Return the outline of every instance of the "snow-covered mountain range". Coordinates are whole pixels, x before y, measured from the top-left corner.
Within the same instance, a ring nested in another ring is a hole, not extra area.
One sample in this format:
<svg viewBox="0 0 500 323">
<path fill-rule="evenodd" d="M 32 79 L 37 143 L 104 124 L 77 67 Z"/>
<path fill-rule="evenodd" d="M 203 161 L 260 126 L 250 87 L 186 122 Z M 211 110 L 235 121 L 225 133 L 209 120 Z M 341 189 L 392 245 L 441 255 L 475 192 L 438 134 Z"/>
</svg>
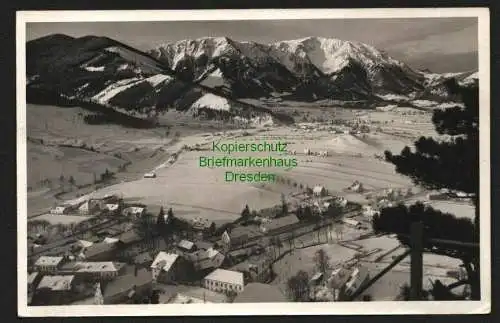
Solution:
<svg viewBox="0 0 500 323">
<path fill-rule="evenodd" d="M 373 101 L 396 95 L 417 99 L 424 99 L 429 96 L 446 100 L 448 95 L 443 83 L 453 77 L 465 85 L 477 85 L 477 72 L 438 74 L 415 70 L 371 46 L 362 43 L 329 38 L 311 37 L 268 44 L 235 41 L 226 37 L 208 37 L 192 40 L 184 40 L 159 46 L 145 53 L 109 38 L 90 36 L 75 38 L 59 34 L 55 34 L 27 42 L 27 78 L 28 100 L 61 96 L 69 100 L 89 101 L 124 111 L 149 114 L 169 108 L 190 112 L 195 115 L 207 109 L 238 118 L 244 111 L 248 119 L 275 117 L 271 112 L 261 107 L 251 106 L 239 100 L 245 98 L 279 97 L 284 100 L 299 100 Z"/>
</svg>

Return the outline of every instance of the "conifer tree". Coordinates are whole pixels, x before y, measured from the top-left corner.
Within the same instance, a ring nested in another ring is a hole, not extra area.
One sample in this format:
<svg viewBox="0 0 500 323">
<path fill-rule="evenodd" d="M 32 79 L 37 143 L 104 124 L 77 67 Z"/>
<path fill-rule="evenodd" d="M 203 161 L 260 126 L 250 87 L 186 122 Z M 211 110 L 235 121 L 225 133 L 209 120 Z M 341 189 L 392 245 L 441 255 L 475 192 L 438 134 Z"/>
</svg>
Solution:
<svg viewBox="0 0 500 323">
<path fill-rule="evenodd" d="M 435 110 L 432 118 L 436 131 L 441 135 L 448 135 L 449 139 L 439 140 L 429 137 L 422 137 L 416 141 L 414 151 L 406 146 L 399 155 L 394 155 L 390 152 L 385 152 L 386 160 L 394 164 L 397 172 L 410 177 L 414 183 L 428 189 L 444 189 L 467 193 L 471 197 L 475 207 L 475 213 L 474 222 L 468 219 L 458 218 L 451 214 L 444 213 L 419 203 L 408 207 L 401 205 L 381 210 L 381 214 L 373 217 L 373 229 L 378 232 L 390 232 L 400 234 L 399 238 L 404 244 L 409 244 L 408 235 L 411 223 L 415 221 L 423 221 L 424 229 L 424 238 L 449 240 L 479 243 L 479 99 L 479 92 L 477 87 L 460 87 L 454 79 L 446 83 L 452 93 L 462 100 L 464 107 L 459 106 L 442 110 Z M 453 247 L 435 242 L 431 243 L 426 239 L 423 244 L 428 251 L 461 259 L 467 272 L 467 282 L 471 288 L 471 299 L 476 300 L 480 299 L 479 264 L 479 250 L 468 247 Z"/>
<path fill-rule="evenodd" d="M 159 233 L 163 234 L 165 231 L 166 224 L 165 219 L 165 213 L 163 207 L 161 207 L 157 219 L 157 229 Z"/>
</svg>

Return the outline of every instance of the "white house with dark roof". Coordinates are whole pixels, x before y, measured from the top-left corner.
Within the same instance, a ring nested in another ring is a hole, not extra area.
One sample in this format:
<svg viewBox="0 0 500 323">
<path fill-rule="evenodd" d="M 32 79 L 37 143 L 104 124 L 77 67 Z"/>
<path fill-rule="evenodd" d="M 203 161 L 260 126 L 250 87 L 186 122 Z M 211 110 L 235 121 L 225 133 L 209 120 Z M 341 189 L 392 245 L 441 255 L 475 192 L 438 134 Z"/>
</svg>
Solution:
<svg viewBox="0 0 500 323">
<path fill-rule="evenodd" d="M 54 273 L 58 270 L 59 266 L 63 264 L 64 260 L 64 258 L 60 256 L 59 257 L 49 256 L 42 256 L 37 259 L 37 260 L 34 265 L 35 270 L 44 273 Z"/>
<path fill-rule="evenodd" d="M 313 195 L 317 196 L 319 196 L 317 197 L 326 195 L 326 191 L 325 187 L 318 185 L 313 188 Z"/>
<path fill-rule="evenodd" d="M 203 286 L 207 289 L 217 292 L 231 292 L 239 293 L 244 290 L 244 277 L 242 272 L 228 270 L 222 269 L 216 269 L 205 277 L 203 280 Z"/>
</svg>

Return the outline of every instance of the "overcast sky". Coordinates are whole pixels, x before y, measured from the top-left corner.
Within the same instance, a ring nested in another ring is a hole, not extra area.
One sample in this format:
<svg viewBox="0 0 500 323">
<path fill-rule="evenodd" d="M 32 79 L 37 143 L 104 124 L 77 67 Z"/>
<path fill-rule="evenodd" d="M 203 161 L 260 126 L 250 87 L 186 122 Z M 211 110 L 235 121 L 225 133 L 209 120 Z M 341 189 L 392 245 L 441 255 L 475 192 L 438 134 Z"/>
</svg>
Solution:
<svg viewBox="0 0 500 323">
<path fill-rule="evenodd" d="M 53 23 L 28 23 L 26 36 L 28 40 L 55 33 L 60 33 L 76 37 L 88 35 L 105 36 L 112 38 L 143 50 L 165 43 L 186 39 L 194 39 L 207 36 L 226 36 L 235 40 L 268 43 L 284 40 L 315 36 L 361 41 L 386 51 L 395 58 L 403 61 L 415 68 L 427 68 L 435 72 L 451 72 L 472 70 L 478 68 L 478 31 L 477 18 L 414 18 L 410 19 L 363 19 L 297 20 L 202 21 L 134 22 L 75 22 Z"/>
</svg>

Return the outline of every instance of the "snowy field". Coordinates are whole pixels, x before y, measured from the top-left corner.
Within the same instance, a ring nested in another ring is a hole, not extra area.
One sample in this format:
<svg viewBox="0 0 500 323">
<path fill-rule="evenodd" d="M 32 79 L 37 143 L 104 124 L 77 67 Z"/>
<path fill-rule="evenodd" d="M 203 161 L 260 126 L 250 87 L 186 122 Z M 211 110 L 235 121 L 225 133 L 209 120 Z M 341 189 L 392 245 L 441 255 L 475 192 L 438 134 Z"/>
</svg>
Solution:
<svg viewBox="0 0 500 323">
<path fill-rule="evenodd" d="M 88 220 L 92 217 L 91 216 L 87 216 L 67 215 L 59 215 L 46 214 L 36 217 L 36 220 L 43 220 L 48 222 L 52 225 L 60 224 L 67 225 L 71 224 L 75 224 Z"/>
<path fill-rule="evenodd" d="M 281 127 L 262 133 L 254 130 L 246 136 L 237 138 L 242 135 L 242 131 L 214 135 L 200 134 L 183 137 L 177 142 L 164 148 L 165 154 L 179 153 L 179 157 L 171 164 L 166 159 L 150 169 L 143 169 L 144 173 L 155 170 L 157 177 L 148 179 L 142 178 L 106 187 L 94 193 L 97 197 L 107 194 L 120 194 L 125 198 L 133 198 L 148 205 L 171 205 L 186 218 L 203 216 L 218 223 L 235 220 L 246 203 L 252 209 L 266 208 L 280 203 L 281 192 L 289 193 L 299 190 L 299 185 L 308 186 L 322 185 L 334 194 L 350 196 L 358 202 L 364 199 L 362 195 L 344 192 L 355 180 L 361 181 L 367 190 L 379 190 L 387 188 L 403 188 L 412 186 L 411 181 L 407 178 L 395 173 L 393 165 L 374 158 L 373 153 L 382 153 L 384 149 L 399 149 L 405 143 L 392 138 L 384 147 L 384 136 L 363 141 L 351 135 L 337 135 L 326 132 L 319 132 L 311 135 L 309 139 L 298 139 L 300 134 L 293 132 L 291 128 Z M 219 140 L 223 143 L 236 142 L 288 141 L 288 151 L 296 150 L 297 155 L 282 155 L 276 152 L 246 152 L 232 153 L 231 156 L 244 157 L 251 157 L 297 158 L 298 166 L 290 169 L 282 168 L 214 168 L 200 167 L 200 157 L 221 157 L 228 154 L 222 152 L 182 150 L 186 146 L 193 147 L 198 144 L 203 149 L 212 149 L 212 142 Z M 263 183 L 225 182 L 225 171 L 244 172 L 272 172 L 290 180 L 289 184 Z M 329 155 L 325 157 L 307 156 L 302 151 L 307 148 L 313 151 L 327 150 Z"/>
</svg>

